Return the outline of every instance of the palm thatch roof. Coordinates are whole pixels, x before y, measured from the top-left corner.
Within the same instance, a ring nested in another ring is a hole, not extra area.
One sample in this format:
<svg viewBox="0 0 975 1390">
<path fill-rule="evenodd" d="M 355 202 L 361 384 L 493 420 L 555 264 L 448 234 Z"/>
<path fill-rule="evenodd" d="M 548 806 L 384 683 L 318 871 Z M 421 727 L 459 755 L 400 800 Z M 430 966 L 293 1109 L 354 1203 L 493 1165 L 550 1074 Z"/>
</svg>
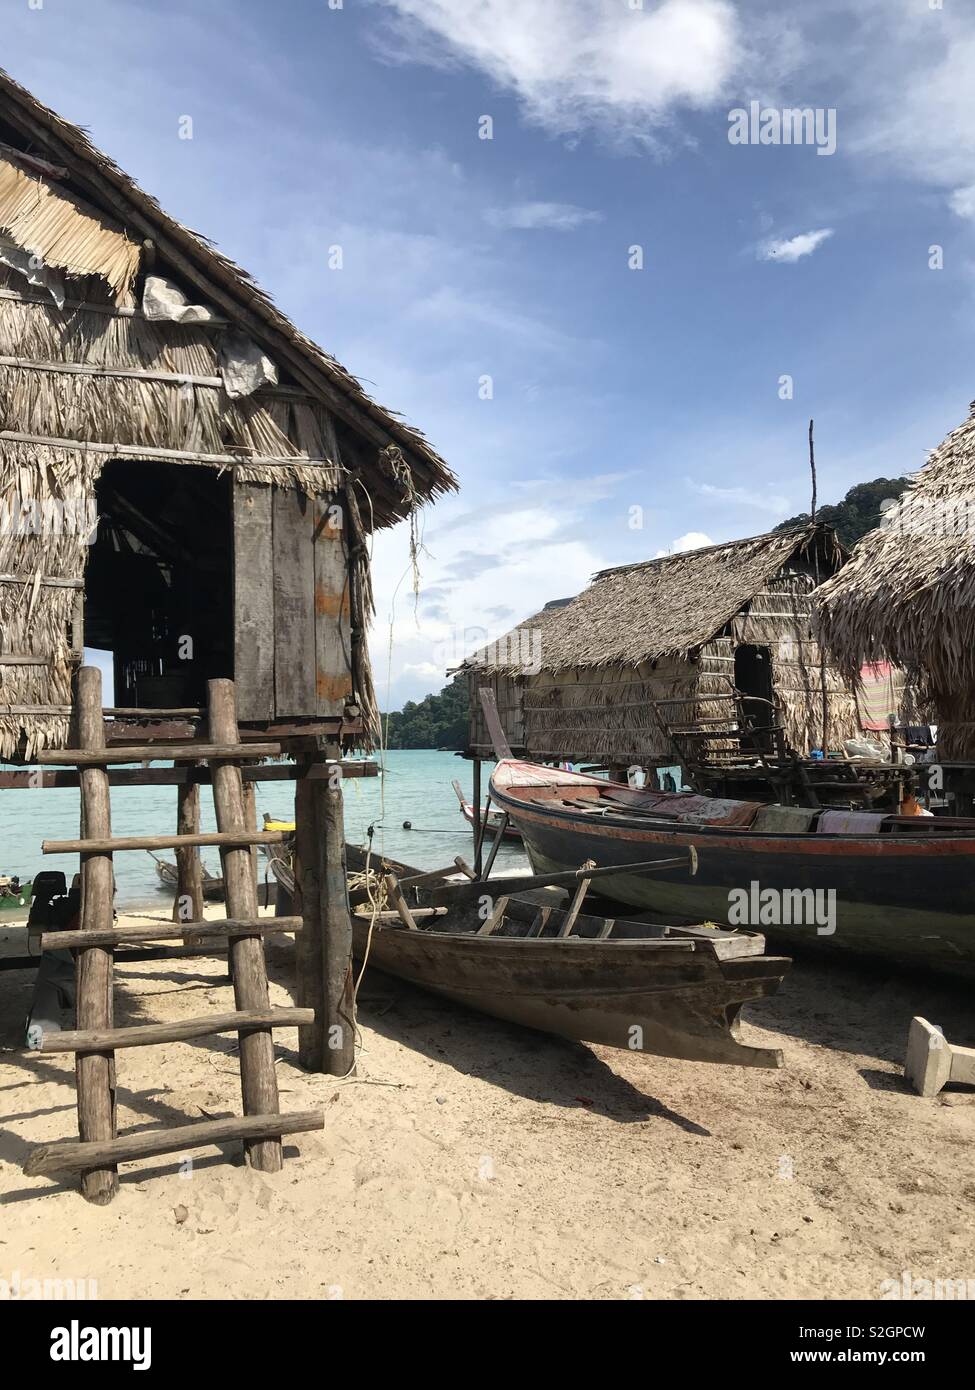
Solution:
<svg viewBox="0 0 975 1390">
<path fill-rule="evenodd" d="M 859 541 L 848 564 L 816 593 L 814 620 L 823 646 L 850 678 L 856 678 L 863 663 L 887 660 L 907 671 L 910 681 L 917 683 L 920 700 L 932 706 L 940 722 L 939 747 L 950 756 L 968 755 L 975 746 L 975 402 L 967 419 L 936 448 L 902 497 L 885 512 L 880 526 Z"/>
<path fill-rule="evenodd" d="M 356 438 L 346 444 L 353 471 L 370 491 L 369 521 L 376 525 L 389 524 L 408 514 L 418 502 L 457 488 L 453 473 L 420 433 L 370 398 L 353 375 L 299 330 L 244 271 L 201 236 L 180 224 L 89 140 L 85 132 L 40 103 L 4 71 L 0 69 L 0 158 L 4 160 L 0 189 L 6 189 L 0 234 L 74 276 L 88 275 L 97 266 L 105 282 L 124 300 L 140 256 L 164 265 L 193 296 L 202 298 L 215 312 L 208 322 L 248 334 L 289 376 L 314 405 L 328 408 Z M 283 458 L 301 455 L 328 464 L 321 432 L 305 421 L 310 449 L 287 447 L 287 439 L 262 441 L 269 467 L 276 461 L 275 442 Z M 110 322 L 112 332 L 123 338 L 152 333 L 139 311 L 128 307 Z M 197 375 L 208 375 L 207 332 L 202 327 L 189 333 L 188 349 L 201 348 Z M 94 311 L 105 317 L 107 306 L 95 304 Z M 212 450 L 218 457 L 234 450 Z M 303 481 L 291 471 L 291 483 Z"/>
<path fill-rule="evenodd" d="M 350 616 L 352 685 L 366 727 L 375 721 L 375 705 L 364 634 L 372 610 L 367 533 L 411 515 L 419 504 L 457 486 L 454 476 L 420 433 L 371 400 L 351 373 L 298 330 L 239 266 L 167 214 L 75 126 L 62 120 L 0 69 L 0 758 L 31 758 L 40 748 L 66 746 L 72 674 L 80 658 L 88 558 L 97 511 L 96 486 L 109 462 L 162 463 L 231 474 L 233 481 L 319 498 L 342 498 L 345 591 L 336 604 Z M 317 574 L 310 582 L 317 616 L 331 617 Z M 314 705 L 331 700 L 326 688 Z"/>
<path fill-rule="evenodd" d="M 570 598 L 551 601 L 540 611 L 524 620 L 502 636 L 486 644 L 466 658 L 460 669 L 471 670 L 475 668 L 483 675 L 516 675 L 539 669 L 539 660 L 544 650 L 545 635 L 556 615 L 576 600 Z"/>
<path fill-rule="evenodd" d="M 790 531 L 775 532 L 601 571 L 586 591 L 553 615 L 543 631 L 544 668 L 553 671 L 575 668 L 633 667 L 669 656 L 686 657 L 712 640 L 792 556 L 815 557 L 822 546 L 838 562 L 843 553 L 830 528 L 813 525 Z M 832 573 L 834 563 L 823 573 Z"/>
</svg>

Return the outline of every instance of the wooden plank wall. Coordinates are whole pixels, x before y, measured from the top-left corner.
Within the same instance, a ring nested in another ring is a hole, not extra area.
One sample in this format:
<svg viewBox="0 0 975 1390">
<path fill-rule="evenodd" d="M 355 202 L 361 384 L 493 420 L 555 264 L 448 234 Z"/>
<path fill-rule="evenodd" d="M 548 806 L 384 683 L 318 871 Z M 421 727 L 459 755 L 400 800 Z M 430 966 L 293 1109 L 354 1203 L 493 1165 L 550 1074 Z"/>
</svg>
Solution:
<svg viewBox="0 0 975 1390">
<path fill-rule="evenodd" d="M 343 509 L 340 497 L 311 499 L 298 491 L 239 482 L 235 486 L 235 672 L 240 718 L 245 721 L 277 718 L 340 715 L 352 694 L 351 657 L 351 608 Z"/>
<path fill-rule="evenodd" d="M 274 598 L 272 588 L 272 489 L 258 484 L 237 482 L 234 486 L 234 562 L 235 680 L 238 696 L 238 718 L 247 721 L 271 720 L 274 710 Z"/>
</svg>

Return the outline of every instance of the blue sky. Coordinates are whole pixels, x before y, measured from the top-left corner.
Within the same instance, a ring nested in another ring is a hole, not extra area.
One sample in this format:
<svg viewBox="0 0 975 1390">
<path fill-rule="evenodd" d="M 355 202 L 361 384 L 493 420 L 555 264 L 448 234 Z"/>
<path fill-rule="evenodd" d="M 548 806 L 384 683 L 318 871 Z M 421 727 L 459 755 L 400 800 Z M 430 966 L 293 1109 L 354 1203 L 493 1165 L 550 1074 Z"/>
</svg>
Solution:
<svg viewBox="0 0 975 1390">
<path fill-rule="evenodd" d="M 379 537 L 374 555 L 379 612 L 373 643 L 378 688 L 393 706 L 442 685 L 445 666 L 554 598 L 577 592 L 595 570 L 687 544 L 753 534 L 808 506 L 807 419 L 815 416 L 821 500 L 835 501 L 855 482 L 916 469 L 975 397 L 975 5 L 948 0 L 819 0 L 816 6 L 746 0 L 343 0 L 76 0 L 74 0 L 0 0 L 0 65 L 90 135 L 171 211 L 245 265 L 301 327 L 428 436 L 461 478 L 462 492 L 425 513 L 420 605 L 414 612 L 405 527 Z M 755 100 L 765 107 L 835 108 L 836 153 L 819 156 L 814 145 L 731 145 L 728 113 Z M 930 246 L 943 247 L 943 269 L 930 269 Z M 643 270 L 629 268 L 630 247 L 642 247 Z M 343 268 L 329 269 L 329 248 L 339 245 Z M 192 140 L 178 138 L 183 116 L 192 116 Z M 793 377 L 793 399 L 780 398 L 782 376 Z M 493 139 L 478 138 L 482 117 L 492 118 Z"/>
</svg>

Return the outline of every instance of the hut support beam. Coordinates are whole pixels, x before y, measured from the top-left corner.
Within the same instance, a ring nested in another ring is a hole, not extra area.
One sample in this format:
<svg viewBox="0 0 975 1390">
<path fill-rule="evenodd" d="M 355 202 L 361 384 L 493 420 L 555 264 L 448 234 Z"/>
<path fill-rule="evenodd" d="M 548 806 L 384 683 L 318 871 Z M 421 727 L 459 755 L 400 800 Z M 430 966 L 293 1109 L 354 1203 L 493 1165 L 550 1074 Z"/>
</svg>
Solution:
<svg viewBox="0 0 975 1390">
<path fill-rule="evenodd" d="M 481 795 L 481 762 L 480 758 L 475 758 L 473 769 L 473 808 L 474 818 L 473 825 L 475 841 L 475 855 L 474 868 L 476 875 L 480 878 L 483 865 L 483 845 Z"/>
<path fill-rule="evenodd" d="M 178 873 L 177 892 L 173 907 L 173 920 L 178 922 L 201 921 L 204 917 L 204 902 L 202 886 L 202 869 L 199 847 L 195 845 L 184 845 L 176 848 L 176 861 Z M 199 783 L 191 781 L 177 786 L 177 835 L 198 835 L 200 831 L 200 804 Z M 191 945 L 196 941 L 191 934 L 184 937 L 184 944 Z"/>
<path fill-rule="evenodd" d="M 299 1006 L 315 1008 L 316 1022 L 299 1030 L 299 1060 L 306 1070 L 347 1077 L 355 1066 L 355 1009 L 352 963 L 352 926 L 347 893 L 343 799 L 340 779 L 314 780 L 304 775 L 296 784 L 295 884 L 304 928 L 296 937 L 296 999 Z"/>
</svg>

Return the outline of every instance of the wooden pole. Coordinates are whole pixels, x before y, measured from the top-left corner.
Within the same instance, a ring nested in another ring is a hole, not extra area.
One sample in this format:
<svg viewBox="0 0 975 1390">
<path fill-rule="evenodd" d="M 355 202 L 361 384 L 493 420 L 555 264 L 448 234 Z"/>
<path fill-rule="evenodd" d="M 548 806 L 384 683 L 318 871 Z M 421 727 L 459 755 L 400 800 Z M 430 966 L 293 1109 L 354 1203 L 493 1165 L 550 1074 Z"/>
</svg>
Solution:
<svg viewBox="0 0 975 1390">
<path fill-rule="evenodd" d="M 483 840 L 481 799 L 481 759 L 475 758 L 473 769 L 473 789 L 472 806 L 474 818 L 473 825 L 475 844 L 475 853 L 474 866 L 475 872 L 479 878 L 482 870 Z"/>
<path fill-rule="evenodd" d="M 509 824 L 509 815 L 505 811 L 497 828 L 496 833 L 489 852 L 487 862 L 484 866 L 482 876 L 484 880 L 488 880 L 500 847 Z"/>
<path fill-rule="evenodd" d="M 321 921 L 327 1000 L 325 1069 L 330 1075 L 344 1076 L 351 1074 L 355 1064 L 355 1011 L 352 962 L 352 925 L 349 907 L 345 853 L 344 813 L 341 781 L 312 783 L 319 805 L 318 819 L 322 828 Z"/>
<path fill-rule="evenodd" d="M 79 1055 L 76 1060 L 79 1134 L 82 1143 L 106 1144 L 116 1140 L 115 1065 L 113 1051 Z M 92 946 L 79 950 L 77 961 L 77 1026 L 79 1030 L 104 1030 L 113 1028 L 113 960 L 111 948 Z M 81 930 L 110 929 L 113 919 L 114 878 L 112 853 L 95 853 L 81 855 Z M 95 751 L 104 748 L 104 724 L 102 712 L 102 678 L 99 668 L 82 666 L 76 676 L 76 717 L 78 745 Z M 111 836 L 110 789 L 105 768 L 93 767 L 80 771 L 82 835 Z M 107 1205 L 118 1191 L 117 1165 L 108 1162 L 82 1173 L 81 1190 L 86 1199 L 98 1205 Z"/>
<path fill-rule="evenodd" d="M 235 1117 L 218 1120 L 200 1121 L 175 1127 L 129 1134 L 102 1144 L 54 1143 L 33 1149 L 22 1169 L 28 1176 L 74 1171 L 89 1168 L 92 1163 L 116 1163 L 167 1154 L 241 1138 L 253 1145 L 255 1136 L 290 1134 L 321 1130 L 324 1126 L 324 1114 L 319 1110 L 275 1116 Z"/>
<path fill-rule="evenodd" d="M 327 994 L 324 984 L 325 974 L 322 933 L 319 928 L 321 912 L 321 838 L 313 782 L 305 776 L 296 780 L 295 793 L 294 910 L 302 916 L 302 931 L 296 936 L 295 959 L 295 997 L 297 1005 L 315 1009 L 315 1023 L 299 1028 L 299 1063 L 306 1070 L 324 1073 L 326 1045 L 325 1027 Z M 307 774 L 310 765 L 305 763 L 300 769 Z"/>
<path fill-rule="evenodd" d="M 256 799 L 256 785 L 252 782 L 243 783 L 242 791 L 244 800 L 245 826 L 250 832 L 258 830 Z M 252 870 L 255 889 L 255 893 L 259 895 L 260 874 L 259 869 L 258 847 L 255 843 L 251 848 Z"/>
<path fill-rule="evenodd" d="M 184 846 L 176 849 L 176 861 L 178 873 L 178 885 L 173 907 L 173 918 L 174 922 L 199 921 L 204 919 L 204 904 L 200 854 L 197 846 Z M 187 782 L 177 788 L 177 834 L 198 834 L 200 830 L 200 806 L 199 783 Z M 184 939 L 184 944 L 192 945 L 196 939 L 188 934 Z"/>
<path fill-rule="evenodd" d="M 276 1115 L 280 1110 L 271 1029 L 259 1029 L 239 1034 L 239 1051 L 244 1115 Z M 252 937 L 231 938 L 228 945 L 236 1008 L 247 1012 L 269 1009 L 269 993 L 262 940 Z M 228 917 L 253 918 L 259 914 L 250 849 L 244 846 L 221 848 Z M 214 804 L 220 832 L 242 831 L 246 826 L 240 767 L 229 763 L 217 763 L 212 768 Z M 208 681 L 209 736 L 220 743 L 237 744 L 238 734 L 234 686 L 230 680 L 220 679 Z M 245 1140 L 245 1151 L 249 1165 L 261 1171 L 279 1171 L 283 1165 L 281 1137 Z"/>
</svg>

